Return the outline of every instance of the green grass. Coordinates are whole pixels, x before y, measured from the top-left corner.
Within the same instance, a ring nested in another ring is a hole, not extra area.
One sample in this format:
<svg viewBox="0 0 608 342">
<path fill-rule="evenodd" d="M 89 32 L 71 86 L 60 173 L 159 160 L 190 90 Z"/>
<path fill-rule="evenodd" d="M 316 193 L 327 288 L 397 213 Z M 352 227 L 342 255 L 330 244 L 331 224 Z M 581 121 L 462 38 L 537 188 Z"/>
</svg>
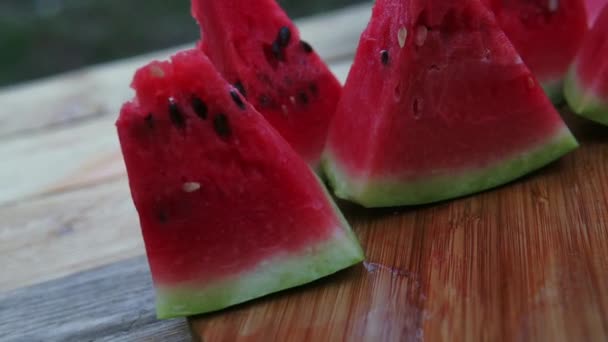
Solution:
<svg viewBox="0 0 608 342">
<path fill-rule="evenodd" d="M 1 0 L 0 8 L 0 87 L 89 65 L 139 54 L 193 41 L 198 38 L 198 28 L 188 12 L 190 4 L 188 0 L 20 0 Z M 364 0 L 278 0 L 292 17 L 299 17 L 337 8 Z"/>
</svg>

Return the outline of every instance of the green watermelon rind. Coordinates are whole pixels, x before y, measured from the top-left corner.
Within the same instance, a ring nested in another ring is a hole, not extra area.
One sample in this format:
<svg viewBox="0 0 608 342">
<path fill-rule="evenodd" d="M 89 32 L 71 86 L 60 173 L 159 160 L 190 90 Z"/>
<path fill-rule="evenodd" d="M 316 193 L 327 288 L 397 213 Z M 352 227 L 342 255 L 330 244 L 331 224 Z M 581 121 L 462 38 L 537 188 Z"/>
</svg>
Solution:
<svg viewBox="0 0 608 342">
<path fill-rule="evenodd" d="M 575 68 L 573 67 L 567 76 L 564 87 L 564 95 L 569 106 L 573 112 L 587 119 L 604 125 L 608 125 L 608 102 L 602 100 L 590 91 L 586 91 L 581 85 L 576 75 Z"/>
<path fill-rule="evenodd" d="M 578 147 L 578 143 L 567 127 L 563 127 L 560 131 L 539 146 L 505 161 L 499 162 L 489 167 L 477 170 L 461 171 L 457 174 L 437 176 L 424 180 L 409 182 L 401 182 L 397 180 L 385 180 L 363 183 L 350 178 L 341 170 L 330 152 L 326 152 L 323 163 L 326 176 L 337 197 L 357 203 L 367 208 L 426 204 L 461 197 L 493 188 L 508 183 L 548 164 Z"/>
<path fill-rule="evenodd" d="M 363 261 L 363 252 L 351 233 L 342 233 L 328 241 L 307 248 L 309 252 L 292 255 L 283 255 L 264 261 L 254 269 L 236 276 L 232 279 L 214 282 L 210 284 L 192 284 L 168 287 L 157 286 L 157 316 L 161 319 L 188 316 L 216 311 L 279 291 L 309 283 L 334 273 Z"/>
<path fill-rule="evenodd" d="M 304 250 L 297 253 L 277 255 L 258 264 L 256 268 L 247 271 L 228 279 L 206 284 L 195 283 L 172 286 L 156 285 L 156 303 L 157 317 L 161 319 L 188 316 L 216 311 L 273 293 L 309 283 L 359 263 L 364 260 L 364 253 L 355 234 L 346 220 L 323 186 L 324 190 L 338 217 L 341 225 L 333 228 L 333 236 L 329 239 L 304 248 Z"/>
</svg>

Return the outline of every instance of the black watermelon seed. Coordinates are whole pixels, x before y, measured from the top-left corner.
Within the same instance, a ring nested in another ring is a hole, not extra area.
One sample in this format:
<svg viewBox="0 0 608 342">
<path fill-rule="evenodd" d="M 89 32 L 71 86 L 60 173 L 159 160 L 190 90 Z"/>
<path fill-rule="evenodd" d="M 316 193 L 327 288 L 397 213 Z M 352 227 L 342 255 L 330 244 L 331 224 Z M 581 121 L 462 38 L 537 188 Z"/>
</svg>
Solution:
<svg viewBox="0 0 608 342">
<path fill-rule="evenodd" d="M 271 47 L 272 55 L 273 55 L 275 59 L 282 61 L 286 60 L 282 49 L 277 41 L 274 41 Z"/>
<path fill-rule="evenodd" d="M 168 216 L 166 212 L 161 210 L 157 214 L 157 218 L 160 223 L 166 223 L 168 220 Z"/>
<path fill-rule="evenodd" d="M 245 109 L 246 107 L 246 106 L 239 94 L 238 91 L 234 90 L 232 90 L 231 89 L 230 94 L 235 104 L 241 109 Z"/>
<path fill-rule="evenodd" d="M 289 43 L 291 38 L 291 33 L 290 29 L 286 26 L 282 26 L 284 27 L 281 27 L 278 33 L 277 40 L 278 45 L 283 48 L 287 46 L 288 46 Z"/>
<path fill-rule="evenodd" d="M 146 123 L 146 124 L 149 128 L 153 128 L 154 126 L 154 118 L 152 113 L 149 113 L 144 119 Z"/>
<path fill-rule="evenodd" d="M 304 92 L 299 92 L 297 96 L 299 102 L 303 104 L 308 104 L 309 100 L 308 95 Z"/>
<path fill-rule="evenodd" d="M 231 134 L 231 130 L 230 126 L 229 121 L 226 115 L 220 113 L 215 116 L 213 122 L 216 133 L 221 137 L 225 138 L 230 136 Z"/>
<path fill-rule="evenodd" d="M 205 119 L 207 118 L 208 110 L 208 108 L 204 101 L 203 101 L 199 98 L 197 96 L 193 96 L 191 102 L 192 107 L 197 116 L 204 120 Z"/>
<path fill-rule="evenodd" d="M 317 94 L 318 96 L 318 86 L 316 84 L 312 83 L 309 86 L 309 88 L 312 94 L 316 96 Z"/>
<path fill-rule="evenodd" d="M 181 128 L 185 127 L 185 118 L 178 105 L 173 98 L 169 98 L 169 105 L 168 103 L 170 118 L 172 122 L 176 127 Z"/>
<path fill-rule="evenodd" d="M 300 45 L 301 43 L 301 46 L 306 53 L 311 53 L 313 52 L 313 48 L 312 47 L 308 42 L 301 40 Z"/>
<path fill-rule="evenodd" d="M 265 108 L 271 105 L 271 101 L 272 102 L 269 96 L 265 95 L 260 95 L 258 99 L 259 104 L 260 106 Z"/>
<path fill-rule="evenodd" d="M 234 84 L 234 87 L 240 92 L 242 96 L 246 98 L 247 96 L 246 90 L 245 90 L 244 86 L 240 80 Z"/>
<path fill-rule="evenodd" d="M 383 50 L 380 52 L 381 56 L 381 61 L 383 65 L 387 65 L 389 62 L 389 54 L 387 50 Z"/>
</svg>

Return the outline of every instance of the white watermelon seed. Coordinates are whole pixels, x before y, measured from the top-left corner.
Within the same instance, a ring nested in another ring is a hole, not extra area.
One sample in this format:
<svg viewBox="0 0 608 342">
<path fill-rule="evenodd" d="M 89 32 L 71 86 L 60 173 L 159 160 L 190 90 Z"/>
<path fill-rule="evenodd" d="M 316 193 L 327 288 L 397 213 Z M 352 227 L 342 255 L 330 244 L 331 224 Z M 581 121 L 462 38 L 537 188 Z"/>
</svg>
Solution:
<svg viewBox="0 0 608 342">
<path fill-rule="evenodd" d="M 191 193 L 196 191 L 200 189 L 201 187 L 200 183 L 194 182 L 187 182 L 183 184 L 182 188 L 184 192 Z"/>
<path fill-rule="evenodd" d="M 428 30 L 426 26 L 420 25 L 422 26 L 418 26 L 416 34 L 416 45 L 420 47 L 424 45 L 426 38 L 427 38 Z"/>
<path fill-rule="evenodd" d="M 533 89 L 535 87 L 536 83 L 533 77 L 529 76 L 531 77 L 528 77 L 528 85 L 530 89 Z"/>
<path fill-rule="evenodd" d="M 289 98 L 292 104 L 295 105 L 296 103 L 296 98 L 294 96 L 290 96 Z"/>
<path fill-rule="evenodd" d="M 515 59 L 515 64 L 518 65 L 524 64 L 524 63 L 520 55 L 517 55 Z"/>
<path fill-rule="evenodd" d="M 399 45 L 402 49 L 405 45 L 405 44 L 407 37 L 408 32 L 406 28 L 404 27 L 402 27 L 398 32 L 398 39 Z"/>
<path fill-rule="evenodd" d="M 548 0 L 548 5 L 549 11 L 554 12 L 556 12 L 558 10 L 559 6 L 559 0 Z"/>
</svg>

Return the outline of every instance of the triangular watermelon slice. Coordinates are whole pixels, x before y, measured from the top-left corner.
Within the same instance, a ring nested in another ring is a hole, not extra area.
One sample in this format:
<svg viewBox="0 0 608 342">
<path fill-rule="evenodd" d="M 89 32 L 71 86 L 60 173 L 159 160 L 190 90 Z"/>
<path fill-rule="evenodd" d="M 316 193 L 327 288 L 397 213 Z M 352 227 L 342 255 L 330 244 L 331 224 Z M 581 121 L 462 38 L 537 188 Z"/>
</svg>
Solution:
<svg viewBox="0 0 608 342">
<path fill-rule="evenodd" d="M 483 0 L 493 10 L 501 27 L 517 50 L 526 64 L 535 75 L 552 101 L 557 103 L 563 100 L 562 93 L 563 81 L 587 31 L 588 23 L 584 0 Z"/>
<path fill-rule="evenodd" d="M 359 262 L 364 257 L 355 236 L 318 179 L 308 166 L 253 107 L 246 103 L 235 88 L 226 82 L 201 52 L 197 50 L 183 52 L 173 57 L 171 62 L 155 62 L 139 70 L 134 79 L 136 98 L 123 106 L 117 126 L 134 202 L 138 212 L 157 295 L 157 313 L 160 318 L 197 314 L 216 310 L 277 291 L 309 282 Z"/>
<path fill-rule="evenodd" d="M 200 45 L 224 77 L 241 91 L 243 95 L 279 132 L 312 167 L 317 167 L 326 141 L 328 128 L 340 97 L 342 88 L 339 82 L 309 44 L 301 39 L 297 28 L 274 0 L 244 1 L 240 0 L 192 0 L 192 13 L 201 26 L 203 39 Z"/>
<path fill-rule="evenodd" d="M 325 159 L 325 170 L 337 196 L 371 207 L 420 204 L 461 196 L 497 186 L 519 177 L 556 159 L 578 146 L 576 141 L 487 8 L 476 0 L 431 0 L 427 1 L 379 0 L 375 5 L 371 21 L 362 36 L 330 133 Z"/>
<path fill-rule="evenodd" d="M 573 111 L 589 119 L 603 124 L 608 125 L 608 5 L 606 5 L 598 17 L 592 30 L 588 33 L 569 74 L 565 86 L 565 96 L 569 105 Z"/>
</svg>

